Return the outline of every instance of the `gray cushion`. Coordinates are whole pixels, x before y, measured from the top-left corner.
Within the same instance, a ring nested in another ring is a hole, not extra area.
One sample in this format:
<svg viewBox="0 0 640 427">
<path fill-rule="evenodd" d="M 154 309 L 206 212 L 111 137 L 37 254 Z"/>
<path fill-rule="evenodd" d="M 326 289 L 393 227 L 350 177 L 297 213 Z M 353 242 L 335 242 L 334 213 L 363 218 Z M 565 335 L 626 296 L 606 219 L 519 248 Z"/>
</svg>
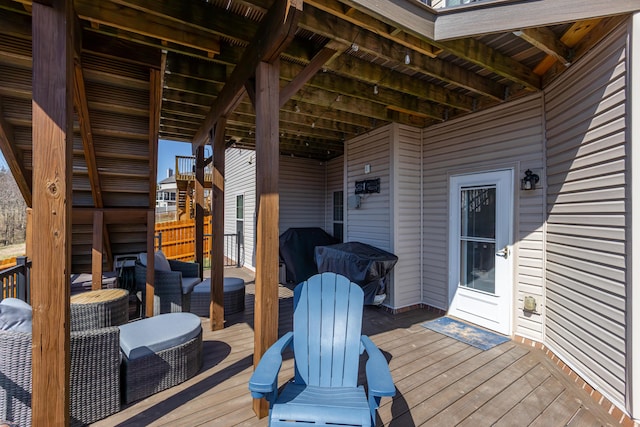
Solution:
<svg viewBox="0 0 640 427">
<path fill-rule="evenodd" d="M 225 277 L 223 283 L 223 288 L 224 292 L 228 292 L 237 291 L 243 288 L 244 288 L 245 284 L 244 280 L 240 278 L 234 277 Z"/>
<path fill-rule="evenodd" d="M 162 251 L 157 251 L 154 255 L 154 269 L 162 271 L 172 271 L 169 263 L 166 257 Z M 143 266 L 147 266 L 147 253 L 140 253 L 138 256 L 139 261 Z"/>
<path fill-rule="evenodd" d="M 147 254 L 145 251 L 144 253 L 140 253 L 138 256 L 138 258 L 140 262 L 143 266 L 146 266 L 147 264 Z"/>
<path fill-rule="evenodd" d="M 240 278 L 234 277 L 224 277 L 223 282 L 223 292 L 230 292 L 237 291 L 244 288 L 245 284 L 244 280 Z M 207 278 L 193 288 L 193 292 L 198 294 L 203 293 L 209 294 L 211 285 L 210 278 Z"/>
<path fill-rule="evenodd" d="M 17 298 L 6 298 L 1 301 L 0 300 L 0 305 L 8 305 L 32 311 L 32 307 L 26 302 Z"/>
<path fill-rule="evenodd" d="M 3 300 L 0 304 L 0 330 L 31 333 L 32 329 L 32 310 L 30 306 L 22 301 L 11 298 Z"/>
<path fill-rule="evenodd" d="M 171 268 L 169 263 L 166 257 L 162 251 L 157 251 L 154 256 L 155 262 L 154 270 L 165 271 L 171 271 Z"/>
<path fill-rule="evenodd" d="M 120 330 L 120 345 L 122 353 L 130 360 L 138 358 L 183 344 L 198 336 L 201 330 L 201 321 L 199 317 L 190 313 L 167 313 L 144 319 L 119 326 Z"/>
<path fill-rule="evenodd" d="M 182 293 L 185 294 L 191 293 L 196 285 L 197 285 L 202 282 L 201 281 L 198 277 L 184 277 L 183 275 L 181 284 L 182 288 Z"/>
</svg>

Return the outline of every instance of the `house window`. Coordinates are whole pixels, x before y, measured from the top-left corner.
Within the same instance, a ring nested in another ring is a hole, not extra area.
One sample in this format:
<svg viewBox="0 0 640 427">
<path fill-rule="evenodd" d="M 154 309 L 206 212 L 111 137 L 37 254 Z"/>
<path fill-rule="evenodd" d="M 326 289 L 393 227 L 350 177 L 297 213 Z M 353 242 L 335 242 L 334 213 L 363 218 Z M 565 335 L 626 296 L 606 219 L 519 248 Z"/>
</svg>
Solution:
<svg viewBox="0 0 640 427">
<path fill-rule="evenodd" d="M 343 191 L 337 191 L 333 193 L 333 236 L 341 242 L 343 241 L 343 228 L 344 210 L 344 206 Z"/>
<path fill-rule="evenodd" d="M 472 3 L 480 1 L 483 1 L 481 0 L 446 0 L 446 7 L 457 6 Z"/>
<path fill-rule="evenodd" d="M 238 244 L 243 245 L 244 243 L 244 238 L 243 240 L 244 232 L 244 195 L 237 195 L 236 198 L 236 231 L 238 240 Z"/>
<path fill-rule="evenodd" d="M 170 197 L 171 201 L 175 201 L 176 199 L 176 194 L 175 192 L 171 192 L 170 195 Z"/>
</svg>

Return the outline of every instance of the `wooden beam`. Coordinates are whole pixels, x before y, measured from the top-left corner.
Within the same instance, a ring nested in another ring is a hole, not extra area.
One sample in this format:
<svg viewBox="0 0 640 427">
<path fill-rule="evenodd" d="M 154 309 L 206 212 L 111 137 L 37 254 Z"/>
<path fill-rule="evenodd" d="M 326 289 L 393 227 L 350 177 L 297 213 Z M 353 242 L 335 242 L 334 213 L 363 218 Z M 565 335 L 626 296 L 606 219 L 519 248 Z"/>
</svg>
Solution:
<svg viewBox="0 0 640 427">
<path fill-rule="evenodd" d="M 348 46 L 355 40 L 361 50 L 386 60 L 399 63 L 404 60 L 404 56 L 407 51 L 411 53 L 411 62 L 407 67 L 413 70 L 454 85 L 497 100 L 502 100 L 505 92 L 505 86 L 449 62 L 432 56 L 423 54 L 414 44 L 403 45 L 393 41 L 382 38 L 375 34 L 384 33 L 387 24 L 361 14 L 344 16 L 342 5 L 333 0 L 315 0 L 310 2 L 313 6 L 304 14 L 299 23 L 300 27 L 319 34 Z"/>
<path fill-rule="evenodd" d="M 428 39 L 434 39 L 434 35 L 436 22 L 436 15 L 434 10 L 418 2 L 411 1 L 383 0 L 373 2 L 369 0 L 341 0 L 341 2 L 346 4 L 357 10 L 365 13 L 387 23 L 395 28 L 401 29 L 410 34 L 415 33 Z"/>
<path fill-rule="evenodd" d="M 80 18 L 99 25 L 111 27 L 189 47 L 202 50 L 212 55 L 220 53 L 220 45 L 219 38 L 210 32 L 200 29 L 156 15 L 143 12 L 127 6 L 117 5 L 110 1 L 96 3 L 88 0 L 76 0 L 75 5 L 77 14 Z"/>
<path fill-rule="evenodd" d="M 102 212 L 104 216 L 103 221 L 105 225 L 110 224 L 146 224 L 148 220 L 148 213 L 154 211 L 154 208 L 108 208 L 98 209 L 90 208 L 74 207 L 72 214 L 72 220 L 73 224 L 92 224 L 94 220 L 94 212 Z"/>
<path fill-rule="evenodd" d="M 211 276 L 211 286 L 210 293 L 211 297 L 210 308 L 210 327 L 212 331 L 224 328 L 224 297 L 223 292 L 224 270 L 224 200 L 225 196 L 224 192 L 225 162 L 225 139 L 226 117 L 221 117 L 216 124 L 213 139 L 213 164 L 212 203 L 211 211 L 213 220 L 212 223 L 212 247 Z"/>
<path fill-rule="evenodd" d="M 304 86 L 307 82 L 312 77 L 331 59 L 339 52 L 335 49 L 325 47 L 318 52 L 307 66 L 300 72 L 280 91 L 279 100 L 279 108 L 282 108 L 287 101 Z"/>
<path fill-rule="evenodd" d="M 203 274 L 203 264 L 204 258 L 203 254 L 204 234 L 204 213 L 205 209 L 204 202 L 205 175 L 204 168 L 204 146 L 200 146 L 196 151 L 195 158 L 195 228 L 195 260 L 199 267 L 199 276 L 202 280 Z"/>
<path fill-rule="evenodd" d="M 70 346 L 69 310 L 71 257 L 71 205 L 73 118 L 73 34 L 74 16 L 72 0 L 54 0 L 51 7 L 33 2 L 32 28 L 33 70 L 32 134 L 33 148 L 33 235 L 38 237 L 33 248 L 33 264 L 31 272 L 31 301 L 33 309 L 32 349 L 32 424 L 36 426 L 55 425 L 69 425 L 69 392 Z"/>
<path fill-rule="evenodd" d="M 156 202 L 157 176 L 158 137 L 159 135 L 160 119 L 162 104 L 162 99 L 164 75 L 166 67 L 166 53 L 162 53 L 160 69 L 150 69 L 150 75 L 149 90 L 150 94 L 149 105 L 149 208 L 154 207 Z"/>
<path fill-rule="evenodd" d="M 27 206 L 32 207 L 32 182 L 31 175 L 27 173 L 24 167 L 21 150 L 16 146 L 14 137 L 13 128 L 4 118 L 3 107 L 3 100 L 0 96 L 0 149 L 18 186 Z"/>
<path fill-rule="evenodd" d="M 89 179 L 94 206 L 98 208 L 103 208 L 102 190 L 96 160 L 96 156 L 88 104 L 87 100 L 82 67 L 80 63 L 80 52 L 75 51 L 74 76 L 74 105 L 80 126 L 85 162 L 87 166 L 87 171 Z M 95 268 L 95 263 L 100 262 L 100 270 L 102 270 L 102 245 L 104 245 L 106 258 L 110 265 L 112 260 L 110 237 L 105 224 L 103 229 L 100 233 L 101 238 L 99 252 L 99 260 L 95 259 L 92 262 Z M 96 248 L 95 233 L 94 235 L 94 243 L 93 254 L 97 256 Z M 95 271 L 93 277 L 96 277 Z"/>
<path fill-rule="evenodd" d="M 559 41 L 569 48 L 572 48 L 577 45 L 580 40 L 584 37 L 603 20 L 599 18 L 590 20 L 575 22 L 561 37 Z M 557 60 L 555 56 L 548 54 L 533 70 L 534 73 L 541 76 L 545 74 Z"/>
<path fill-rule="evenodd" d="M 391 26 L 383 22 L 368 14 L 353 8 L 351 8 L 345 12 L 343 4 L 337 0 L 308 0 L 307 3 L 315 8 L 319 9 L 336 16 L 345 21 L 353 23 L 362 29 L 395 44 L 398 48 L 398 52 L 402 52 L 408 49 L 431 58 L 435 58 L 442 51 L 431 43 L 407 33 L 396 27 Z M 365 35 L 363 34 L 351 39 L 351 41 L 356 42 L 360 45 Z"/>
<path fill-rule="evenodd" d="M 468 39 L 437 42 L 436 44 L 451 53 L 465 60 L 473 63 L 505 78 L 530 90 L 539 90 L 541 87 L 539 76 L 535 75 L 532 70 L 521 63 L 510 57 L 506 56 L 473 38 Z"/>
<path fill-rule="evenodd" d="M 279 60 L 271 64 L 264 62 L 259 63 L 256 72 L 256 193 L 257 213 L 256 228 L 257 232 L 256 251 L 256 259 L 254 325 L 254 369 L 263 355 L 278 338 L 278 252 L 279 191 L 278 187 L 279 171 L 279 129 L 278 125 L 279 97 Z M 254 400 L 253 408 L 259 418 L 268 415 L 268 404 L 264 399 Z"/>
<path fill-rule="evenodd" d="M 573 55 L 571 49 L 559 40 L 552 31 L 545 27 L 538 28 L 530 28 L 514 32 L 515 35 L 520 37 L 525 40 L 533 46 L 554 57 L 563 64 L 568 67 L 571 63 Z"/>
<path fill-rule="evenodd" d="M 103 247 L 104 211 L 95 210 L 94 214 L 93 227 L 93 237 L 92 260 L 92 290 L 98 290 L 102 288 Z"/>
<path fill-rule="evenodd" d="M 83 74 L 81 65 L 78 57 L 75 62 L 74 67 L 74 81 L 75 85 L 74 96 L 74 104 L 80 126 L 85 160 L 93 198 L 94 205 L 99 208 L 103 208 L 102 197 L 102 193 L 96 161 L 95 149 L 87 100 Z"/>
<path fill-rule="evenodd" d="M 600 0 L 582 0 L 578 2 L 574 0 L 539 0 L 531 2 L 527 1 L 501 2 L 486 6 L 478 3 L 471 6 L 438 14 L 435 25 L 435 40 L 440 41 L 478 36 L 493 33 L 511 32 L 528 28 L 548 26 L 570 22 L 630 13 L 640 10 L 640 3 L 636 0 L 619 0 L 607 2 Z M 385 4 L 392 1 L 387 0 L 379 3 Z"/>
<path fill-rule="evenodd" d="M 205 143 L 211 130 L 219 118 L 226 115 L 232 106 L 237 103 L 238 97 L 242 94 L 245 82 L 254 74 L 257 64 L 261 61 L 271 62 L 276 60 L 294 36 L 297 28 L 297 22 L 302 12 L 302 0 L 276 0 L 263 20 L 254 39 L 245 51 L 240 61 L 233 71 L 229 80 L 212 106 L 205 120 L 193 139 L 192 144 L 194 148 Z"/>
<path fill-rule="evenodd" d="M 146 317 L 152 317 L 154 314 L 154 300 L 155 256 L 155 210 L 149 210 L 147 216 L 147 237 L 147 264 L 145 292 L 145 299 L 144 304 Z"/>
<path fill-rule="evenodd" d="M 409 2 L 394 0 L 384 0 L 377 2 L 371 2 L 367 0 L 341 0 L 346 4 L 372 16 L 387 24 L 400 29 L 421 39 L 429 42 L 442 49 L 504 77 L 531 90 L 540 90 L 540 79 L 529 69 L 519 62 L 471 38 L 460 40 L 447 41 L 434 39 L 433 30 L 433 11 L 417 2 Z M 423 9 L 413 17 L 407 16 L 407 10 Z M 440 19 L 439 14 L 436 21 Z"/>
</svg>

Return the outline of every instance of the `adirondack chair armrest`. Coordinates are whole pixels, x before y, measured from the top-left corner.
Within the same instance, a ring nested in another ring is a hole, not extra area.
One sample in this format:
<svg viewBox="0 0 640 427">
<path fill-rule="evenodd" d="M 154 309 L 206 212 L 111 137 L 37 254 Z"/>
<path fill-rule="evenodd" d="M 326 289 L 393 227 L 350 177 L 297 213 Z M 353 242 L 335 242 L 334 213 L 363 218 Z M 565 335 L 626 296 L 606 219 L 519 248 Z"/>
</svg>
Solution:
<svg viewBox="0 0 640 427">
<path fill-rule="evenodd" d="M 367 383 L 370 396 L 394 396 L 396 390 L 390 372 L 387 361 L 382 353 L 377 346 L 373 343 L 369 337 L 362 335 L 361 342 L 368 355 L 368 359 L 366 365 L 366 371 Z"/>
<path fill-rule="evenodd" d="M 288 332 L 283 336 L 267 350 L 261 359 L 249 382 L 249 388 L 253 398 L 259 398 L 266 397 L 275 399 L 275 395 L 269 395 L 277 392 L 277 379 L 282 363 L 282 353 L 287 347 L 291 345 L 293 338 L 293 332 Z"/>
</svg>

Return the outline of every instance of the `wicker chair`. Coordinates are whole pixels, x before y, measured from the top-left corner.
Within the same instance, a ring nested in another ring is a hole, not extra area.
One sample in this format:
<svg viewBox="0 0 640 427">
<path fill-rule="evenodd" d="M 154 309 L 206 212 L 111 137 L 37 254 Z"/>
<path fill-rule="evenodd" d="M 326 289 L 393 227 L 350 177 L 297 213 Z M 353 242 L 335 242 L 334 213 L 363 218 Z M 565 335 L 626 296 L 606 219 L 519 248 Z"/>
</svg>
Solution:
<svg viewBox="0 0 640 427">
<path fill-rule="evenodd" d="M 70 418 L 72 426 L 85 425 L 106 417 L 120 410 L 120 352 L 118 327 L 71 332 L 70 339 Z M 31 395 L 32 391 L 31 374 L 31 347 L 32 341 L 30 333 L 7 331 L 0 330 L 0 420 L 6 420 L 21 426 L 31 426 Z"/>
<path fill-rule="evenodd" d="M 173 260 L 168 260 L 171 271 L 154 269 L 154 315 L 173 312 L 190 312 L 191 293 L 194 286 L 201 282 L 199 275 L 199 263 L 185 262 Z M 146 272 L 147 266 L 136 260 L 135 267 L 135 279 L 138 296 L 143 302 L 145 301 L 146 281 Z"/>
</svg>

